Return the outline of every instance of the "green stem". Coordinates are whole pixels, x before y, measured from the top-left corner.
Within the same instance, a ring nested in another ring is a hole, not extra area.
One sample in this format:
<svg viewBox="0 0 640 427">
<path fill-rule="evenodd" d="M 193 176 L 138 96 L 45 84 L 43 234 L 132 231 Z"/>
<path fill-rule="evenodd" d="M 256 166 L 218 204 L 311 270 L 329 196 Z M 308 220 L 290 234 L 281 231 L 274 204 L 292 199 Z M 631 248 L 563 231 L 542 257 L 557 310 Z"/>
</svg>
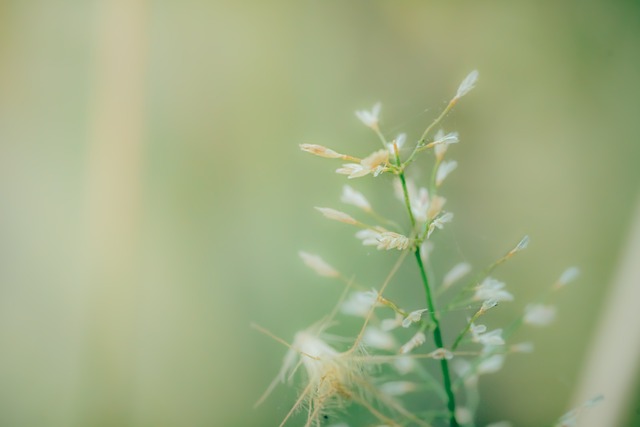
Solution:
<svg viewBox="0 0 640 427">
<path fill-rule="evenodd" d="M 416 248 L 414 253 L 416 258 L 425 290 L 428 308 L 431 319 L 435 326 L 433 334 L 435 345 L 436 343 L 437 348 L 444 348 L 444 345 L 439 320 L 436 314 L 436 308 L 432 296 L 423 262 L 421 258 L 419 248 Z M 456 407 L 455 400 L 455 396 L 453 392 L 449 368 L 447 360 L 443 358 L 440 361 L 445 391 L 447 395 L 448 401 L 447 407 L 448 407 L 450 418 L 450 427 L 460 427 L 455 417 L 455 411 Z"/>
<path fill-rule="evenodd" d="M 425 268 L 420 253 L 420 244 L 418 243 L 415 248 L 414 253 L 420 272 L 426 295 L 427 307 L 432 321 L 434 325 L 433 337 L 437 348 L 444 348 L 444 345 L 439 320 L 436 314 L 436 308 L 432 296 Z M 455 414 L 456 405 L 455 402 L 455 396 L 453 392 L 448 362 L 444 357 L 440 362 L 443 378 L 444 387 L 448 402 L 447 407 L 449 412 L 450 422 L 450 427 L 459 427 Z M 401 164 L 397 147 L 394 144 L 395 159 L 400 171 L 399 175 L 402 185 L 405 203 L 412 226 L 412 232 L 415 232 L 416 221 L 411 208 L 411 204 L 406 183 L 406 179 Z M 446 109 L 438 120 L 446 114 Z"/>
</svg>

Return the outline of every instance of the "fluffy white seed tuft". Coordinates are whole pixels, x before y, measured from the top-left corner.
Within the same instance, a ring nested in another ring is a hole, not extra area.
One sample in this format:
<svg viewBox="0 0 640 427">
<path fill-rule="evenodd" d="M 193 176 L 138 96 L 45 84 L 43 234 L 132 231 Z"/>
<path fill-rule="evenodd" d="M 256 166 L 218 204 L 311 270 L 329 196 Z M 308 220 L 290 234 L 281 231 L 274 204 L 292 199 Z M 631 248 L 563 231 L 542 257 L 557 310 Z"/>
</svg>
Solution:
<svg viewBox="0 0 640 427">
<path fill-rule="evenodd" d="M 573 281 L 580 275 L 580 271 L 579 268 L 575 267 L 570 267 L 563 272 L 560 277 L 556 283 L 557 288 L 558 287 L 562 287 Z"/>
</svg>

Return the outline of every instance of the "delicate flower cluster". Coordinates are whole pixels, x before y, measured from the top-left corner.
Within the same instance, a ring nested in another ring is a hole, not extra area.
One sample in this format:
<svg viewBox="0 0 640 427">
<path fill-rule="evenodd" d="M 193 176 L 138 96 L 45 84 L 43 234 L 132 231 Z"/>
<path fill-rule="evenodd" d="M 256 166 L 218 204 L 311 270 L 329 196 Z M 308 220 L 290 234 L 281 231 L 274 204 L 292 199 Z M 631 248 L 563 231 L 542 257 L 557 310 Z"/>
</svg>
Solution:
<svg viewBox="0 0 640 427">
<path fill-rule="evenodd" d="M 286 424 L 302 405 L 307 427 L 318 426 L 330 417 L 334 427 L 350 425 L 341 421 L 349 405 L 356 404 L 364 408 L 373 420 L 366 421 L 389 426 L 472 425 L 477 406 L 478 377 L 500 371 L 508 354 L 532 352 L 533 344 L 526 342 L 507 345 L 516 329 L 521 325 L 546 326 L 557 317 L 557 309 L 547 300 L 579 275 L 576 267 L 568 268 L 540 300 L 528 305 L 514 323 L 516 327 L 488 329 L 483 316 L 503 303 L 513 301 L 514 297 L 505 284 L 494 277 L 495 268 L 529 246 L 529 236 L 525 237 L 491 265 L 472 274 L 474 268 L 467 262 L 458 262 L 437 282 L 438 273 L 430 261 L 434 237 L 453 221 L 454 214 L 444 210 L 446 200 L 440 193 L 444 181 L 458 168 L 458 162 L 447 158 L 449 147 L 460 143 L 459 134 L 436 128 L 456 103 L 476 86 L 479 72 L 473 71 L 461 83 L 445 109 L 426 129 L 408 154 L 406 133 L 390 139 L 385 136 L 380 126 L 382 106 L 377 102 L 371 110 L 358 110 L 355 115 L 381 140 L 382 147 L 363 157 L 347 154 L 316 144 L 301 144 L 301 150 L 319 157 L 345 161 L 335 172 L 350 179 L 389 176 L 396 196 L 407 215 L 403 221 L 392 220 L 379 213 L 362 192 L 348 185 L 343 186 L 340 200 L 352 214 L 328 207 L 315 207 L 325 218 L 358 228 L 354 236 L 365 246 L 401 254 L 383 284 L 375 288 L 361 284 L 353 274 L 344 274 L 320 256 L 302 251 L 298 253 L 305 265 L 320 276 L 343 282 L 347 287 L 337 307 L 324 322 L 297 333 L 284 360 L 282 369 L 261 400 L 269 394 L 276 384 L 292 378 L 300 368 L 304 381 L 300 397 L 281 424 Z M 405 310 L 400 302 L 391 300 L 384 292 L 408 254 L 414 255 L 426 302 L 414 310 Z M 359 318 L 363 324 L 348 348 L 324 332 L 326 328 L 335 324 L 337 314 Z M 407 175 L 408 168 L 422 152 L 431 154 L 433 169 L 421 186 Z M 444 340 L 453 334 L 447 321 L 459 313 L 465 325 L 450 343 Z M 403 395 L 424 393 L 423 404 L 416 405 L 414 400 L 403 401 Z M 444 396 L 446 409 L 428 405 Z M 282 343 L 287 343 L 261 327 L 256 328 Z M 509 422 L 501 421 L 486 427 L 509 427 Z M 570 425 L 571 412 L 559 426 Z M 399 223 L 410 224 L 407 228 L 400 228 Z"/>
</svg>

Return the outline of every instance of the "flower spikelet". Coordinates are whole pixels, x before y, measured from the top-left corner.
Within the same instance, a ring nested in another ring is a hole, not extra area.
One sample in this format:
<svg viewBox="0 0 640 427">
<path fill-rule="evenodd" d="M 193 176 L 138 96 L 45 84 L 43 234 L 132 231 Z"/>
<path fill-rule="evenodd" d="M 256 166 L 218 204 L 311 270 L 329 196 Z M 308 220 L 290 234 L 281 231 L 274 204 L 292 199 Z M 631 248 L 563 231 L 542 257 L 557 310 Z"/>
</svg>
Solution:
<svg viewBox="0 0 640 427">
<path fill-rule="evenodd" d="M 300 144 L 299 146 L 301 150 L 320 157 L 329 158 L 343 158 L 344 156 L 343 154 L 335 152 L 335 151 L 323 146 L 314 144 Z"/>
<path fill-rule="evenodd" d="M 410 239 L 403 235 L 393 232 L 388 231 L 379 234 L 378 238 L 378 242 L 377 249 L 380 250 L 384 249 L 385 250 L 395 249 L 402 250 L 407 249 L 410 245 Z"/>
</svg>

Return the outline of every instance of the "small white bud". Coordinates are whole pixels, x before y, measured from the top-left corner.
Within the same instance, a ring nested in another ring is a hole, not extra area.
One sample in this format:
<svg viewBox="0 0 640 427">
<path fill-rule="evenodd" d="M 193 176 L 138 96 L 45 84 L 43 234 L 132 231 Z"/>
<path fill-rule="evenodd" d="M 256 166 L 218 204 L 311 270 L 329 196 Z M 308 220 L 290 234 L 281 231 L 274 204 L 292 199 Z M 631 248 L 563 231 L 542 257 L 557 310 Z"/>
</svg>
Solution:
<svg viewBox="0 0 640 427">
<path fill-rule="evenodd" d="M 530 325 L 535 326 L 546 326 L 553 322 L 555 318 L 557 309 L 554 307 L 541 304 L 529 304 L 525 309 L 524 322 Z"/>
<path fill-rule="evenodd" d="M 318 275 L 326 277 L 339 277 L 340 273 L 322 259 L 320 256 L 311 254 L 303 251 L 300 251 L 298 254 L 305 264 L 306 265 L 317 273 Z"/>
<path fill-rule="evenodd" d="M 378 124 L 381 107 L 381 103 L 379 102 L 374 105 L 370 111 L 366 110 L 359 110 L 355 112 L 356 116 L 367 126 L 373 129 L 377 128 Z"/>
<path fill-rule="evenodd" d="M 534 347 L 533 343 L 529 342 L 524 342 L 516 344 L 510 346 L 510 351 L 518 353 L 531 353 L 534 351 Z"/>
<path fill-rule="evenodd" d="M 497 329 L 492 331 L 481 334 L 474 335 L 474 341 L 478 342 L 484 346 L 497 346 L 504 345 L 505 342 L 501 335 L 502 333 L 502 329 Z"/>
<path fill-rule="evenodd" d="M 326 147 L 320 145 L 312 144 L 300 144 L 299 146 L 301 150 L 320 157 L 329 158 L 340 158 L 344 157 L 344 155 L 336 152 Z"/>
<path fill-rule="evenodd" d="M 362 193 L 358 192 L 351 187 L 345 184 L 341 197 L 341 202 L 352 205 L 360 208 L 367 212 L 371 211 L 371 207 L 368 201 Z"/>
<path fill-rule="evenodd" d="M 579 276 L 580 272 L 578 268 L 574 266 L 569 268 L 564 271 L 556 283 L 556 286 L 559 287 L 565 286 L 565 285 L 574 280 Z"/>
<path fill-rule="evenodd" d="M 339 174 L 348 175 L 348 178 L 351 179 L 360 177 L 368 175 L 371 172 L 365 168 L 361 164 L 353 163 L 348 163 L 337 169 L 335 172 Z"/>
<path fill-rule="evenodd" d="M 485 312 L 492 308 L 493 308 L 498 305 L 498 300 L 496 299 L 491 299 L 484 301 L 480 309 L 481 312 Z"/>
<path fill-rule="evenodd" d="M 394 318 L 383 319 L 381 322 L 381 326 L 380 326 L 383 331 L 390 331 L 397 328 L 398 327 L 402 324 L 403 320 L 403 319 L 402 315 L 398 314 L 398 312 Z"/>
<path fill-rule="evenodd" d="M 512 256 L 518 252 L 519 252 L 527 248 L 530 240 L 528 235 L 525 235 L 517 245 L 509 252 L 507 256 Z"/>
<path fill-rule="evenodd" d="M 455 98 L 458 99 L 464 96 L 474 88 L 478 78 L 479 74 L 478 70 L 473 70 L 462 82 L 459 87 L 456 94 Z"/>
<path fill-rule="evenodd" d="M 452 171 L 456 169 L 458 165 L 456 161 L 452 160 L 453 161 L 443 161 L 438 168 L 436 175 L 436 186 L 440 186 L 444 180 Z"/>
<path fill-rule="evenodd" d="M 377 295 L 370 292 L 363 292 L 359 291 L 351 294 L 341 305 L 341 311 L 343 314 L 361 317 L 365 317 L 373 306 L 377 305 L 378 300 Z"/>
<path fill-rule="evenodd" d="M 497 354 L 488 358 L 479 364 L 477 370 L 477 374 L 485 374 L 494 373 L 500 370 L 504 364 L 505 356 Z"/>
<path fill-rule="evenodd" d="M 412 311 L 412 312 L 408 314 L 406 318 L 402 321 L 402 325 L 404 328 L 408 328 L 411 324 L 420 321 L 422 314 L 423 313 L 428 311 L 428 309 L 422 309 L 420 310 Z"/>
<path fill-rule="evenodd" d="M 444 277 L 442 281 L 442 288 L 445 289 L 449 288 L 450 286 L 466 275 L 471 271 L 471 265 L 463 262 L 455 265 Z"/>
<path fill-rule="evenodd" d="M 326 218 L 353 225 L 359 223 L 353 218 L 345 213 L 331 208 L 315 207 L 315 209 L 322 213 Z"/>
<path fill-rule="evenodd" d="M 502 301 L 511 301 L 515 298 L 508 291 L 504 290 L 505 284 L 491 277 L 487 277 L 482 283 L 475 288 L 476 291 L 473 298 L 474 300 L 479 301 L 495 300 L 499 302 Z"/>
</svg>

